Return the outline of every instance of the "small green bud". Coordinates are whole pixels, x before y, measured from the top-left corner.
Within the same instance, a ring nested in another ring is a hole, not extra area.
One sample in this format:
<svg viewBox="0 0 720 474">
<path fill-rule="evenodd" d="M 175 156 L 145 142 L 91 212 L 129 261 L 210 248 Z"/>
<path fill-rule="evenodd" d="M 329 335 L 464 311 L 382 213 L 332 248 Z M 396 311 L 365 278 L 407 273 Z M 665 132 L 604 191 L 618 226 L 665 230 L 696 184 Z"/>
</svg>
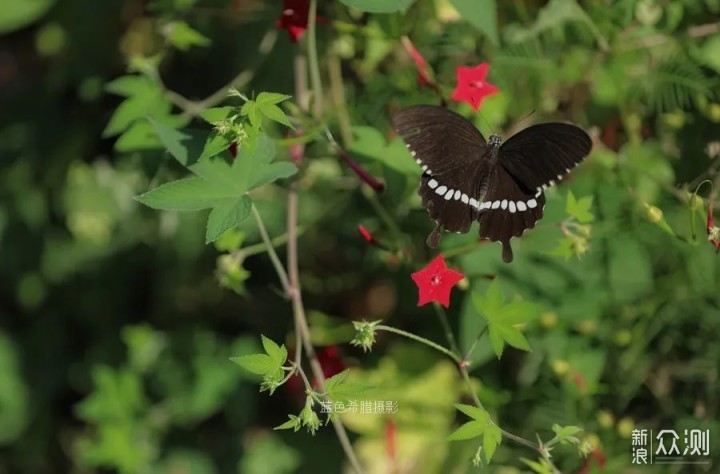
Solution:
<svg viewBox="0 0 720 474">
<path fill-rule="evenodd" d="M 642 203 L 645 209 L 645 217 L 651 222 L 655 224 L 660 223 L 663 219 L 663 214 L 662 210 L 655 206 L 646 203 Z"/>
<path fill-rule="evenodd" d="M 311 397 L 307 397 L 306 404 L 299 416 L 303 426 L 305 426 L 313 436 L 321 424 L 320 419 L 312 408 L 313 402 Z"/>
<path fill-rule="evenodd" d="M 355 346 L 362 347 L 364 352 L 371 350 L 375 342 L 375 327 L 382 321 L 380 320 L 371 322 L 363 321 L 353 321 L 353 324 L 357 332 L 350 344 Z"/>
</svg>

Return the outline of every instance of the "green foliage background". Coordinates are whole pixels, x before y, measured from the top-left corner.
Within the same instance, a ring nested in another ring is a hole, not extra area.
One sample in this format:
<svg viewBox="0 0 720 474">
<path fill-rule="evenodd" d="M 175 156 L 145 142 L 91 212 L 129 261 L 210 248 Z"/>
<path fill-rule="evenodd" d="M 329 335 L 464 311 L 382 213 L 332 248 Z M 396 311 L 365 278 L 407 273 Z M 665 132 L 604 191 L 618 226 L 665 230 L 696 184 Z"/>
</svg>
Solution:
<svg viewBox="0 0 720 474">
<path fill-rule="evenodd" d="M 439 103 L 434 91 L 417 87 L 417 71 L 399 39 L 406 34 L 429 62 L 443 94 L 450 97 L 456 66 L 490 62 L 490 79 L 502 92 L 485 100 L 479 116 L 464 105 L 450 105 L 472 119 L 484 133 L 502 131 L 506 137 L 532 122 L 570 119 L 592 132 L 595 150 L 568 182 L 548 192 L 545 218 L 515 245 L 515 262 L 502 264 L 498 244 L 476 244 L 476 233 L 445 236 L 442 249 L 451 265 L 466 273 L 469 284 L 454 293 L 449 318 L 463 349 L 469 349 L 485 322 L 480 313 L 493 275 L 508 301 L 527 301 L 533 320 L 521 328 L 533 351 L 526 353 L 507 347 L 499 361 L 487 337 L 475 349 L 471 369 L 481 400 L 502 427 L 527 439 L 550 438 L 552 424 L 581 426 L 587 439 L 607 457 L 606 472 L 629 472 L 631 429 L 710 428 L 711 440 L 720 434 L 719 259 L 706 239 L 704 222 L 708 201 L 694 202 L 689 197 L 703 178 L 718 181 L 720 18 L 719 0 L 523 1 L 321 1 L 318 32 L 328 125 L 354 159 L 385 183 L 387 191 L 376 195 L 340 162 L 321 125 L 303 116 L 293 98 L 285 107 L 310 137 L 299 174 L 301 279 L 315 345 L 339 345 L 354 378 L 379 387 L 367 399 L 397 400 L 398 462 L 411 472 L 470 472 L 477 442 L 447 442 L 447 436 L 464 420 L 453 405 L 469 401 L 453 362 L 416 343 L 384 332 L 369 355 L 350 345 L 352 320 L 379 319 L 443 344 L 444 335 L 430 307 L 416 308 L 416 290 L 409 276 L 434 256 L 423 244 L 432 226 L 415 193 L 419 172 L 388 124 L 392 113 L 411 103 Z M 0 247 L 0 472 L 247 473 L 340 472 L 344 456 L 330 427 L 315 435 L 271 431 L 303 406 L 285 386 L 270 397 L 258 391 L 258 379 L 227 360 L 260 351 L 259 333 L 292 347 L 292 315 L 251 218 L 221 237 L 206 224 L 207 212 L 158 212 L 144 207 L 133 197 L 190 174 L 167 154 L 156 128 L 211 131 L 201 113 L 223 101 L 231 84 L 251 99 L 264 91 L 296 95 L 293 63 L 307 45 L 291 43 L 273 24 L 283 8 L 276 2 L 209 0 L 6 1 L 0 13 Z M 370 472 L 388 472 L 387 416 L 346 416 L 357 452 Z M 252 199 L 282 253 L 288 180 L 253 189 Z M 487 471 L 519 472 L 536 454 L 504 439 Z M 267 123 L 280 163 L 289 164 L 285 126 Z M 552 454 L 563 472 L 577 472 L 582 461 L 573 450 L 560 447 Z M 390 251 L 367 246 L 356 231 L 364 224 Z M 636 472 L 682 472 L 654 466 Z"/>
</svg>

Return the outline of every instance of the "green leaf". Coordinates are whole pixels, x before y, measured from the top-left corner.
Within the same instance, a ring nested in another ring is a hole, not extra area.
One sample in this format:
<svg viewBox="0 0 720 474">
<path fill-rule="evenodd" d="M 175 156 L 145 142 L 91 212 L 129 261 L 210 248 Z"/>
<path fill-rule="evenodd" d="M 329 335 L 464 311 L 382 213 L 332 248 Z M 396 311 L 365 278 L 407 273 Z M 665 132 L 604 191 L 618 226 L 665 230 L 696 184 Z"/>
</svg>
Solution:
<svg viewBox="0 0 720 474">
<path fill-rule="evenodd" d="M 471 421 L 464 424 L 448 436 L 448 441 L 459 441 L 472 439 L 481 436 L 488 426 L 487 422 Z"/>
<path fill-rule="evenodd" d="M 31 24 L 41 18 L 51 7 L 56 2 L 53 0 L 3 0 L 2 8 L 0 11 L 0 34 L 9 33 Z"/>
<path fill-rule="evenodd" d="M 480 31 L 490 40 L 493 45 L 499 45 L 497 11 L 496 0 L 451 0 L 451 4 L 453 5 L 460 15 Z"/>
<path fill-rule="evenodd" d="M 280 366 L 286 362 L 288 354 L 286 349 L 284 345 L 280 346 L 272 340 L 268 338 L 261 334 L 262 343 L 263 347 L 268 355 L 272 358 L 275 363 Z"/>
<path fill-rule="evenodd" d="M 236 112 L 236 108 L 227 106 L 225 107 L 218 107 L 206 109 L 200 113 L 200 117 L 210 124 L 214 125 L 222 121 L 227 119 L 232 116 Z"/>
<path fill-rule="evenodd" d="M 249 217 L 251 211 L 252 201 L 248 195 L 244 195 L 239 198 L 234 198 L 226 199 L 215 205 L 208 218 L 206 233 L 206 244 L 213 242 L 219 238 L 227 231 L 236 227 Z"/>
<path fill-rule="evenodd" d="M 352 381 L 347 381 L 347 377 L 349 374 L 349 369 L 347 369 L 327 379 L 326 384 L 326 390 L 328 397 L 335 401 L 339 401 L 343 402 L 348 401 L 352 398 L 366 392 L 372 388 L 372 387 Z"/>
<path fill-rule="evenodd" d="M 501 327 L 495 324 L 490 324 L 488 332 L 491 343 L 493 350 L 498 358 L 499 359 L 503 353 L 504 345 L 505 340 L 501 331 L 498 329 Z"/>
<path fill-rule="evenodd" d="M 252 126 L 256 128 L 259 128 L 261 124 L 261 116 L 256 102 L 252 100 L 247 100 L 243 105 L 240 111 L 242 115 L 247 116 Z"/>
<path fill-rule="evenodd" d="M 463 404 L 455 404 L 454 406 L 460 411 L 476 421 L 487 422 L 489 418 L 488 412 L 481 408 L 474 406 Z"/>
<path fill-rule="evenodd" d="M 301 426 L 301 421 L 299 417 L 293 415 L 289 415 L 289 420 L 282 424 L 278 426 L 273 428 L 274 430 L 294 429 L 296 432 Z"/>
<path fill-rule="evenodd" d="M 256 102 L 259 104 L 277 104 L 289 99 L 293 96 L 278 93 L 266 92 L 260 92 L 256 98 Z"/>
<path fill-rule="evenodd" d="M 348 7 L 354 8 L 361 11 L 373 13 L 390 13 L 408 10 L 409 6 L 416 0 L 339 0 Z"/>
<path fill-rule="evenodd" d="M 505 306 L 501 311 L 502 315 L 501 319 L 503 324 L 511 326 L 514 325 L 527 323 L 534 319 L 539 314 L 539 309 L 537 305 L 533 303 L 525 301 L 515 301 Z"/>
<path fill-rule="evenodd" d="M 529 344 L 527 340 L 521 331 L 511 326 L 494 325 L 496 330 L 501 336 L 505 342 L 514 347 L 526 351 L 531 351 Z"/>
<path fill-rule="evenodd" d="M 169 115 L 171 109 L 171 105 L 167 99 L 162 96 L 160 90 L 154 90 L 147 93 L 138 94 L 131 97 L 122 102 L 115 110 L 108 123 L 102 133 L 102 137 L 112 137 L 124 131 L 134 122 L 143 119 L 148 116 L 159 117 Z"/>
<path fill-rule="evenodd" d="M 219 134 L 217 131 L 213 130 L 208 137 L 199 160 L 208 159 L 226 151 L 230 145 L 230 141 L 224 136 Z"/>
<path fill-rule="evenodd" d="M 174 47 L 184 52 L 194 46 L 207 46 L 211 44 L 211 41 L 196 30 L 191 27 L 184 21 L 177 21 L 166 25 L 166 38 Z"/>
<path fill-rule="evenodd" d="M 191 211 L 211 208 L 233 196 L 227 194 L 224 190 L 201 178 L 188 178 L 164 184 L 152 190 L 140 195 L 135 199 L 152 208 L 157 209 L 177 211 Z"/>
<path fill-rule="evenodd" d="M 477 295 L 473 295 L 473 301 L 478 312 L 489 322 L 495 321 L 500 315 L 504 300 L 504 296 L 502 287 L 498 279 L 494 279 L 490 284 L 484 298 Z"/>
<path fill-rule="evenodd" d="M 130 97 L 150 93 L 158 87 L 146 76 L 134 74 L 136 75 L 126 75 L 109 82 L 105 86 L 105 90 L 109 93 L 126 97 Z"/>
<path fill-rule="evenodd" d="M 564 427 L 557 424 L 553 424 L 552 429 L 558 437 L 562 440 L 575 435 L 583 431 L 583 429 L 579 427 L 575 426 L 566 426 Z"/>
<path fill-rule="evenodd" d="M 273 361 L 271 357 L 266 354 L 253 354 L 237 357 L 231 357 L 230 360 L 236 363 L 248 371 L 255 374 L 262 375 L 271 374 L 277 370 L 277 366 Z"/>
<path fill-rule="evenodd" d="M 258 102 L 257 107 L 262 114 L 268 118 L 272 120 L 288 127 L 294 130 L 294 127 L 283 110 L 275 104 L 269 103 L 264 103 Z"/>
<path fill-rule="evenodd" d="M 489 464 L 493 456 L 497 447 L 501 443 L 502 434 L 500 428 L 494 424 L 490 423 L 487 427 L 484 434 L 483 441 L 483 446 L 485 453 L 486 460 Z"/>
<path fill-rule="evenodd" d="M 572 191 L 568 191 L 566 209 L 567 213 L 576 219 L 580 223 L 588 223 L 594 221 L 594 216 L 590 210 L 592 206 L 593 196 L 585 196 L 578 200 L 577 201 Z"/>
<path fill-rule="evenodd" d="M 261 170 L 260 174 L 251 182 L 249 189 L 253 189 L 272 182 L 289 177 L 297 173 L 298 169 L 293 163 L 287 162 L 276 162 L 269 165 Z"/>
</svg>

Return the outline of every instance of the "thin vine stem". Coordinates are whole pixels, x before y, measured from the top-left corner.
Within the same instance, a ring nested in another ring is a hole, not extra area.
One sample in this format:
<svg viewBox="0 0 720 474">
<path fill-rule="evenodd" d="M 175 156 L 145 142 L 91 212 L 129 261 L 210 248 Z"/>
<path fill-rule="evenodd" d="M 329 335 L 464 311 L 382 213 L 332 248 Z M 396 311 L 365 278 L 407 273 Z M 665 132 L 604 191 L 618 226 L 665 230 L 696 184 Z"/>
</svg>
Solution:
<svg viewBox="0 0 720 474">
<path fill-rule="evenodd" d="M 433 303 L 434 311 L 442 326 L 449 344 L 453 352 L 459 356 L 462 354 L 457 343 L 456 339 L 448 322 L 447 318 L 447 314 L 444 310 L 438 303 Z"/>
<path fill-rule="evenodd" d="M 385 325 L 377 325 L 374 329 L 378 331 L 382 331 L 391 332 L 424 344 L 444 354 L 453 359 L 456 363 L 460 364 L 460 360 L 459 356 L 448 349 L 430 340 L 406 331 L 393 327 Z"/>
<path fill-rule="evenodd" d="M 288 274 L 282 264 L 276 252 L 272 241 L 269 236 L 261 217 L 254 204 L 253 204 L 251 208 L 254 217 L 258 226 L 259 231 L 269 256 L 281 282 L 284 291 L 286 295 L 290 295 L 291 287 L 289 280 Z"/>
</svg>

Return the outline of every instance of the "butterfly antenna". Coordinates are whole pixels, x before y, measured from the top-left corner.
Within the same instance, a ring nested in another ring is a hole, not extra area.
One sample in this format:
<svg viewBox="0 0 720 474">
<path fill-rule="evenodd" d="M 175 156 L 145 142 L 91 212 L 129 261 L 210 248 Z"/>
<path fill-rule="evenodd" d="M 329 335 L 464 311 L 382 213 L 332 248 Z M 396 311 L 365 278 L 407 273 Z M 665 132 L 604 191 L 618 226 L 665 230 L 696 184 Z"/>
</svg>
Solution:
<svg viewBox="0 0 720 474">
<path fill-rule="evenodd" d="M 529 117 L 536 112 L 536 109 L 533 109 L 532 111 L 527 114 L 517 121 L 518 122 L 520 122 Z"/>
</svg>

